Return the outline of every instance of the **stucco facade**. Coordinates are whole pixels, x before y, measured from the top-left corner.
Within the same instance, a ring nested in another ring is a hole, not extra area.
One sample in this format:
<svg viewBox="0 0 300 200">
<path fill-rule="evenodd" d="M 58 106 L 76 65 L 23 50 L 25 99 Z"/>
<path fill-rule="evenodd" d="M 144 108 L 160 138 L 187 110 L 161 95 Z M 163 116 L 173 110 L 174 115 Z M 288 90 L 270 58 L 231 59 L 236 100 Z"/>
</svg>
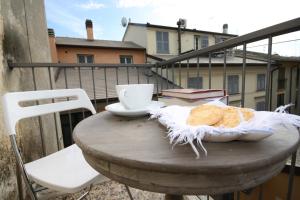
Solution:
<svg viewBox="0 0 300 200">
<path fill-rule="evenodd" d="M 52 62 L 57 63 L 79 63 L 79 55 L 88 55 L 93 57 L 92 62 L 99 64 L 118 64 L 122 63 L 121 57 L 130 57 L 130 63 L 137 64 L 144 64 L 146 61 L 146 49 L 142 45 L 138 45 L 133 42 L 127 42 L 107 40 L 101 40 L 93 38 L 93 25 L 91 20 L 87 19 L 86 22 L 86 27 L 87 37 L 85 38 L 56 37 L 53 29 L 48 29 L 49 39 L 51 51 Z M 137 35 L 141 34 L 141 38 L 143 38 L 141 32 L 137 28 Z"/>
<path fill-rule="evenodd" d="M 266 74 L 266 66 L 251 66 L 246 69 L 246 73 L 245 84 L 246 85 L 245 92 L 245 106 L 247 107 L 256 109 L 256 104 L 261 101 L 265 101 L 265 91 L 257 91 L 257 74 Z M 188 78 L 198 77 L 198 71 L 196 67 L 190 67 L 189 69 L 182 67 L 181 69 L 177 68 L 174 71 L 174 83 L 184 88 L 188 88 Z M 226 89 L 228 89 L 227 77 L 231 75 L 239 75 L 238 93 L 233 95 L 229 95 L 229 101 L 230 105 L 236 106 L 240 106 L 241 100 L 242 80 L 242 76 L 241 67 L 232 66 L 228 66 L 226 72 L 227 75 L 226 80 Z M 223 89 L 223 67 L 213 67 L 212 69 L 211 88 L 218 89 Z M 203 84 L 203 88 L 209 88 L 209 72 L 208 67 L 200 67 L 199 72 L 199 77 L 202 77 Z M 168 80 L 172 80 L 173 70 L 170 68 L 168 72 Z M 167 77 L 165 69 L 162 76 Z"/>
<path fill-rule="evenodd" d="M 142 31 L 146 32 L 146 45 L 143 47 L 147 48 L 147 54 L 152 55 L 165 60 L 169 59 L 178 55 L 178 30 L 173 27 L 169 27 L 147 24 L 140 24 L 130 23 L 123 37 L 123 41 L 132 41 L 140 45 L 144 44 L 145 37 L 138 37 L 138 32 Z M 257 74 L 266 74 L 266 63 L 258 61 L 252 60 L 251 67 L 247 67 L 245 83 L 245 107 L 256 108 L 257 103 L 265 101 L 265 91 L 257 91 Z M 235 35 L 220 33 L 187 29 L 182 29 L 181 34 L 181 51 L 182 53 L 196 49 L 195 42 L 195 37 L 205 36 L 208 40 L 208 46 L 215 45 L 219 38 L 228 39 L 235 37 Z M 226 82 L 229 75 L 239 75 L 239 93 L 229 96 L 229 101 L 231 105 L 240 106 L 241 101 L 242 79 L 242 60 L 237 68 L 236 63 L 232 66 L 227 62 L 226 77 Z M 198 72 L 196 68 L 190 67 L 189 71 L 184 67 L 180 69 L 175 68 L 174 73 L 174 84 L 186 88 L 188 87 L 187 82 L 187 75 L 188 73 L 190 78 L 197 77 Z M 211 88 L 217 88 L 215 89 L 223 88 L 223 65 L 221 61 L 218 66 L 212 68 L 212 82 Z M 157 53 L 157 43 L 156 32 L 168 32 L 168 40 L 169 52 L 164 54 Z M 199 71 L 200 77 L 202 77 L 202 84 L 203 88 L 209 88 L 209 77 L 208 66 L 206 67 L 201 67 Z M 166 77 L 166 71 L 163 71 L 163 76 L 171 81 L 173 81 L 170 77 Z M 148 58 L 148 62 L 158 62 L 150 59 L 153 58 Z M 208 58 L 200 60 L 208 63 Z M 196 61 L 190 61 L 194 66 Z M 228 89 L 228 83 L 226 83 L 226 89 Z M 255 63 L 259 63 L 256 66 Z"/>
<path fill-rule="evenodd" d="M 123 41 L 135 41 L 135 43 L 140 45 L 141 46 L 145 48 L 147 48 L 147 27 L 145 26 L 127 26 L 126 33 L 127 34 L 124 34 L 122 42 Z"/>
<path fill-rule="evenodd" d="M 81 47 L 63 46 L 56 46 L 57 58 L 57 62 L 64 63 L 76 63 L 78 62 L 77 55 L 83 54 L 92 55 L 94 56 L 94 63 L 100 63 L 119 64 L 120 62 L 120 56 L 132 56 L 133 62 L 135 64 L 141 64 L 145 63 L 146 58 L 145 57 L 145 51 L 143 50 L 118 49 L 102 48 Z M 54 59 L 53 62 L 55 61 Z"/>
<path fill-rule="evenodd" d="M 157 28 L 153 28 L 151 27 L 147 29 L 147 53 L 153 55 L 157 55 L 161 54 L 157 52 L 156 41 L 156 31 L 160 31 L 163 32 L 167 31 L 169 34 L 169 55 L 178 55 L 178 32 L 174 30 L 169 30 Z M 194 42 L 195 36 L 206 36 L 208 37 L 209 45 L 210 46 L 215 44 L 215 36 L 211 34 L 200 33 L 194 32 L 182 31 L 181 34 L 181 52 L 184 52 L 189 51 L 195 49 L 195 40 Z"/>
<path fill-rule="evenodd" d="M 178 31 L 176 27 L 171 27 L 156 25 L 149 24 L 145 24 L 129 23 L 127 27 L 123 37 L 123 41 L 132 41 L 141 46 L 145 47 L 147 50 L 147 54 L 154 55 L 161 55 L 157 52 L 156 41 L 156 31 L 163 32 L 168 32 L 168 40 L 169 50 L 168 55 L 178 55 Z M 208 37 L 208 45 L 210 46 L 215 44 L 218 37 L 219 38 L 227 39 L 237 36 L 235 35 L 220 33 L 205 31 L 201 31 L 194 29 L 181 29 L 181 52 L 189 51 L 195 49 L 195 37 L 204 36 Z"/>
</svg>

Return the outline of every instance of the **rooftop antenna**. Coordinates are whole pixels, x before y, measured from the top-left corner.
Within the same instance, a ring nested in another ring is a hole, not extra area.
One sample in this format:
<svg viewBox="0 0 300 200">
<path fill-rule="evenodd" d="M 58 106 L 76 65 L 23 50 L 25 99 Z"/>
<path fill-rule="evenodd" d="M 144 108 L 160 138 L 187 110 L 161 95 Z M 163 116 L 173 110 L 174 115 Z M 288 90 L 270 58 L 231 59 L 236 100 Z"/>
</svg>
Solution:
<svg viewBox="0 0 300 200">
<path fill-rule="evenodd" d="M 127 18 L 126 17 L 122 17 L 121 21 L 121 25 L 124 27 L 128 26 L 127 25 Z"/>
</svg>

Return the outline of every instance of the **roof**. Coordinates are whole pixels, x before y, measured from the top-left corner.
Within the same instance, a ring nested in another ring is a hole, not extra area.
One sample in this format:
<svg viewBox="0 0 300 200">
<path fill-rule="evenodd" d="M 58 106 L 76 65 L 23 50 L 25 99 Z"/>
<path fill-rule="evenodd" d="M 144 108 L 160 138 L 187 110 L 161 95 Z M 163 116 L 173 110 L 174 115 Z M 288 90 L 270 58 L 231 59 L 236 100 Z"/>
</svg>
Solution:
<svg viewBox="0 0 300 200">
<path fill-rule="evenodd" d="M 229 56 L 226 56 L 226 64 L 228 65 L 232 64 L 233 65 L 239 64 L 240 66 L 243 62 L 243 58 L 234 56 L 227 55 Z M 211 58 L 211 63 L 214 65 L 223 65 L 224 61 L 224 57 L 222 55 L 220 56 Z M 167 60 L 168 60 L 178 56 L 176 55 L 151 55 L 150 59 L 151 58 L 155 60 L 154 56 L 155 57 L 157 58 L 156 60 L 160 59 Z M 251 59 L 246 59 L 246 63 L 252 65 L 266 65 L 267 63 L 267 62 L 259 60 Z M 206 64 L 206 66 L 209 62 L 209 58 L 207 57 L 199 57 L 199 64 Z M 190 65 L 191 64 L 193 64 L 197 63 L 197 58 L 193 58 L 189 60 Z M 186 59 L 185 61 L 181 62 L 182 63 L 187 63 Z"/>
<path fill-rule="evenodd" d="M 135 43 L 130 41 L 126 41 L 122 42 L 123 41 L 102 40 L 89 40 L 82 38 L 62 37 L 56 37 L 56 45 L 67 46 L 82 46 L 87 47 L 104 48 L 108 48 L 127 49 L 140 49 L 144 50 L 145 48 L 136 44 Z"/>
<path fill-rule="evenodd" d="M 202 30 L 192 29 L 182 28 L 181 30 L 183 31 L 192 32 L 208 34 L 220 35 L 221 36 L 237 37 L 238 35 L 233 34 L 229 34 L 217 32 L 206 31 Z M 156 28 L 164 29 L 175 30 L 177 31 L 178 29 L 178 27 L 165 26 L 152 24 L 148 23 L 144 24 L 140 23 L 128 23 L 128 26 L 132 25 L 133 26 L 140 26 Z"/>
<path fill-rule="evenodd" d="M 106 68 L 106 77 L 107 79 L 105 84 L 104 68 L 94 68 L 95 91 L 95 95 L 97 100 L 109 98 L 118 98 L 115 89 L 115 85 L 117 85 L 117 76 L 115 68 Z M 154 93 L 157 93 L 156 81 L 158 80 L 158 90 L 161 91 L 162 89 L 173 88 L 178 88 L 178 87 L 155 73 L 149 69 L 141 69 L 137 70 L 137 68 L 128 68 L 128 75 L 130 84 L 141 83 L 155 83 Z M 81 77 L 82 87 L 87 93 L 90 99 L 94 99 L 93 77 L 91 68 L 81 68 Z M 78 68 L 66 68 L 66 73 L 68 88 L 80 88 L 79 72 Z M 126 67 L 120 67 L 118 70 L 118 84 L 128 84 L 127 71 Z M 64 89 L 66 88 L 64 71 L 60 71 L 58 75 L 56 82 L 56 89 Z M 107 87 L 107 95 L 106 92 L 106 85 Z"/>
<path fill-rule="evenodd" d="M 246 54 L 247 58 L 255 59 L 264 61 L 268 61 L 268 54 L 259 52 L 250 51 L 246 51 Z M 272 60 L 275 61 L 283 61 L 296 62 L 300 62 L 300 57 L 290 56 L 292 57 L 286 56 L 281 56 L 277 54 L 273 54 L 272 56 Z M 234 52 L 236 56 L 241 57 L 243 56 L 243 51 L 238 49 Z"/>
</svg>

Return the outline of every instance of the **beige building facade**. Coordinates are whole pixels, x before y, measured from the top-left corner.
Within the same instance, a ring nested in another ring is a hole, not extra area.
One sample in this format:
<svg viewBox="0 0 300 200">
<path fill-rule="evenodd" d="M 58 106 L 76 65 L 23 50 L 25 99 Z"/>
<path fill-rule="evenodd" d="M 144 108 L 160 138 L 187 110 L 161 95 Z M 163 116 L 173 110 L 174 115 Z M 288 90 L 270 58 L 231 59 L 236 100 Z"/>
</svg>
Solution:
<svg viewBox="0 0 300 200">
<path fill-rule="evenodd" d="M 154 63 L 160 60 L 167 60 L 179 55 L 178 28 L 158 25 L 129 23 L 123 37 L 123 41 L 132 41 L 147 48 L 148 62 Z M 211 88 L 222 89 L 225 80 L 225 88 L 229 96 L 229 105 L 241 106 L 242 78 L 242 66 L 243 60 L 235 55 L 230 51 L 227 56 L 226 71 L 226 76 L 223 75 L 224 71 L 223 67 L 224 55 L 220 54 L 213 55 L 212 59 L 211 80 Z M 183 88 L 209 88 L 209 82 L 208 57 L 201 57 L 198 63 L 202 66 L 198 70 L 196 66 L 197 59 L 189 59 L 189 69 L 187 69 L 186 61 L 181 62 L 181 68 L 178 64 L 173 71 L 170 68 L 167 74 L 166 70 L 160 73 L 166 79 Z M 247 65 L 245 83 L 245 106 L 260 110 L 264 109 L 265 103 L 266 70 L 267 62 L 254 59 L 246 59 Z M 192 29 L 182 28 L 180 32 L 181 49 L 181 53 L 183 53 L 207 47 L 213 45 L 231 38 L 236 37 L 236 35 L 228 34 L 228 25 L 225 30 L 221 33 Z M 174 72 L 174 81 L 170 75 Z M 160 51 L 162 45 L 166 46 Z"/>
<path fill-rule="evenodd" d="M 137 44 L 146 48 L 147 50 L 147 54 L 154 55 L 178 55 L 178 47 L 179 49 L 178 40 L 178 28 L 174 27 L 155 25 L 148 23 L 147 24 L 129 23 L 127 27 L 123 37 L 123 41 L 133 41 Z M 193 29 L 182 28 L 180 29 L 181 45 L 181 52 L 185 52 L 197 49 L 199 49 L 216 44 L 216 43 L 238 36 L 233 34 L 205 31 Z M 160 51 L 160 48 L 158 47 L 159 43 L 163 43 L 168 46 L 166 51 Z M 161 40 L 158 39 L 160 33 L 165 33 Z"/>
<path fill-rule="evenodd" d="M 263 110 L 265 103 L 265 87 L 261 87 L 261 76 L 264 77 L 266 73 L 266 66 L 264 63 L 260 63 L 260 64 L 248 66 L 246 70 L 245 83 L 245 106 L 251 108 L 259 110 Z M 209 88 L 209 70 L 208 66 L 200 66 L 198 70 L 196 66 L 190 65 L 188 69 L 185 65 L 181 65 L 181 69 L 178 67 L 174 69 L 174 82 L 173 79 L 173 69 L 163 70 L 162 74 L 165 79 L 171 80 L 174 84 L 179 86 L 183 88 L 193 88 L 193 82 L 198 81 L 199 88 Z M 242 67 L 234 65 L 229 65 L 226 71 L 225 84 L 225 88 L 229 96 L 229 104 L 233 106 L 241 106 L 242 80 Z M 224 77 L 223 73 L 224 71 L 223 66 L 217 65 L 212 66 L 211 75 L 211 88 L 218 89 L 222 89 L 223 87 Z M 230 89 L 233 83 L 232 82 L 231 77 L 235 78 L 234 82 L 235 86 L 234 89 Z"/>
</svg>

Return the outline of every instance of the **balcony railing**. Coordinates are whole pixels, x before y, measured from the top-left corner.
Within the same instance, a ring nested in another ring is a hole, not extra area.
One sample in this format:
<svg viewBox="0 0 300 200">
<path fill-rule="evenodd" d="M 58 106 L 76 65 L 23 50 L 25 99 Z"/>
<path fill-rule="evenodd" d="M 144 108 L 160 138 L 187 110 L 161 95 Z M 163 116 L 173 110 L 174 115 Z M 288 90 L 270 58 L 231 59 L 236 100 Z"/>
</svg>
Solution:
<svg viewBox="0 0 300 200">
<path fill-rule="evenodd" d="M 51 89 L 58 88 L 82 88 L 86 90 L 96 109 L 100 111 L 104 109 L 104 106 L 112 102 L 117 101 L 117 96 L 114 88 L 116 84 L 145 83 L 151 83 L 155 84 L 155 96 L 159 96 L 162 89 L 173 88 L 183 88 L 187 86 L 187 82 L 190 77 L 203 77 L 203 84 L 204 88 L 211 88 L 216 87 L 228 89 L 227 76 L 233 70 L 240 71 L 241 77 L 241 88 L 237 95 L 233 95 L 233 102 L 240 101 L 241 107 L 247 106 L 247 97 L 251 92 L 247 84 L 247 70 L 257 65 L 250 62 L 247 58 L 247 44 L 266 39 L 268 40 L 268 52 L 266 62 L 261 62 L 259 65 L 266 75 L 266 87 L 265 91 L 259 91 L 261 96 L 255 97 L 265 100 L 265 110 L 269 110 L 274 109 L 274 100 L 278 89 L 282 89 L 282 82 L 275 84 L 278 77 L 273 74 L 278 68 L 277 64 L 272 58 L 272 42 L 274 37 L 294 32 L 300 30 L 300 18 L 289 21 L 266 28 L 216 44 L 212 46 L 184 54 L 168 60 L 159 62 L 155 64 L 86 64 L 42 63 L 9 63 L 9 67 L 13 70 L 17 68 L 31 71 L 33 86 L 32 90 L 47 89 L 39 85 L 36 76 L 37 70 L 44 69 L 44 73 L 48 74 L 48 81 Z M 291 84 L 285 84 L 285 90 L 287 98 L 284 99 L 284 103 L 288 103 L 292 102 L 296 104 L 296 108 L 292 110 L 296 115 L 300 113 L 300 95 L 299 91 L 300 87 L 299 74 L 299 62 L 297 67 L 290 70 L 296 70 L 296 75 L 291 71 L 288 82 Z M 85 112 L 79 112 L 81 117 L 77 115 L 68 113 L 63 116 L 67 119 L 67 124 L 68 128 L 63 128 L 63 135 L 71 135 L 74 125 L 87 116 Z M 287 197 L 286 199 L 291 200 L 292 196 L 293 180 L 295 171 L 296 155 L 296 151 L 292 156 L 289 168 L 289 177 Z M 238 59 L 233 58 L 235 48 L 242 47 L 242 57 Z M 221 71 L 221 77 L 215 74 L 215 70 Z M 43 142 L 43 131 L 41 127 L 41 136 Z M 239 199 L 239 192 L 236 197 Z"/>
</svg>

